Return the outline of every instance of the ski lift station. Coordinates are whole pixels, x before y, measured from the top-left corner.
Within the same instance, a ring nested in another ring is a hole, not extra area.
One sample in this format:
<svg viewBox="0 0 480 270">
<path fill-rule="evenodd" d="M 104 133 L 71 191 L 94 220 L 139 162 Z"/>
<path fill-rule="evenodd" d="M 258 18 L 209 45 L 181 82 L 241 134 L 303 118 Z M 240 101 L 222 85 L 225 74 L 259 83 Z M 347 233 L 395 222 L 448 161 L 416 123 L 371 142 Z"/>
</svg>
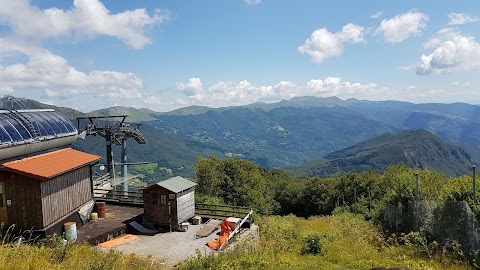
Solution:
<svg viewBox="0 0 480 270">
<path fill-rule="evenodd" d="M 7 228 L 13 228 L 17 232 L 28 231 L 44 237 L 56 234 L 66 236 L 67 240 L 76 240 L 93 244 L 99 244 L 134 229 L 139 234 L 153 235 L 161 232 L 188 231 L 189 220 L 193 229 L 201 225 L 203 220 L 207 222 L 195 234 L 195 239 L 202 242 L 222 225 L 221 238 L 209 242 L 209 247 L 216 250 L 222 249 L 229 239 L 239 232 L 243 224 L 253 222 L 251 218 L 252 210 L 246 207 L 218 205 L 196 204 L 194 200 L 196 183 L 178 176 L 149 186 L 141 190 L 128 191 L 127 163 L 126 156 L 126 140 L 131 137 L 139 144 L 146 144 L 147 140 L 139 130 L 139 124 L 125 122 L 126 115 L 81 117 L 77 118 L 77 126 L 60 113 L 52 109 L 28 109 L 20 103 L 19 109 L 0 108 L 0 239 Z M 103 157 L 73 149 L 69 146 L 78 139 L 97 135 L 105 139 L 106 153 L 106 167 L 101 165 L 102 172 L 98 173 L 95 168 Z M 113 145 L 121 146 L 121 163 L 113 163 Z M 121 165 L 120 176 L 116 178 L 115 165 Z M 9 97 L 7 102 L 18 102 Z M 88 123 L 81 128 L 81 121 Z"/>
<path fill-rule="evenodd" d="M 7 226 L 15 224 L 15 229 L 34 229 L 44 235 L 50 232 L 61 232 L 64 223 L 60 224 L 62 220 L 74 217 L 78 220 L 77 215 L 79 208 L 92 201 L 91 166 L 99 161 L 101 157 L 68 148 L 60 149 L 71 144 L 77 139 L 77 130 L 71 122 L 61 114 L 53 110 L 47 109 L 30 110 L 25 108 L 20 110 L 0 110 L 0 222 Z"/>
</svg>

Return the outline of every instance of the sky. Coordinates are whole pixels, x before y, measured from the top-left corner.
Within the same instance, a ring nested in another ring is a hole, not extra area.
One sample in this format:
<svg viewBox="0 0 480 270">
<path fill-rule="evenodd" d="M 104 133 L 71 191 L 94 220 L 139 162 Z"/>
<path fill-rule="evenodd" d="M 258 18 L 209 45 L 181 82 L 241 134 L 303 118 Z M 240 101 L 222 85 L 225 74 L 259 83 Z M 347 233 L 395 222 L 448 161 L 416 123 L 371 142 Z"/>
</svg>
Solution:
<svg viewBox="0 0 480 270">
<path fill-rule="evenodd" d="M 115 106 L 146 108 L 162 112 L 193 105 L 216 107 L 250 104 L 256 102 L 274 102 L 298 96 L 353 98 L 371 100 L 399 100 L 417 103 L 437 102 L 446 103 L 463 102 L 480 105 L 480 0 L 442 1 L 368 1 L 364 0 L 338 1 L 303 0 L 159 0 L 130 1 L 106 0 L 0 0 L 0 94 L 34 99 L 44 103 L 73 108 L 85 112 Z"/>
</svg>

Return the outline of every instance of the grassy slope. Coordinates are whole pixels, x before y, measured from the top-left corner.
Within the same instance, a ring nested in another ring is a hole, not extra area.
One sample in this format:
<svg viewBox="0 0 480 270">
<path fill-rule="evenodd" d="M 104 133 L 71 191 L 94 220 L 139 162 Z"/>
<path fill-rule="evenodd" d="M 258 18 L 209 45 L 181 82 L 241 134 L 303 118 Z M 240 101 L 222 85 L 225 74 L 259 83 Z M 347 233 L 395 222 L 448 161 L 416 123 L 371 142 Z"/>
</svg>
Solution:
<svg viewBox="0 0 480 270">
<path fill-rule="evenodd" d="M 456 261 L 444 255 L 433 255 L 429 257 L 422 256 L 419 248 L 412 245 L 387 244 L 381 232 L 370 222 L 365 221 L 362 217 L 348 213 L 342 213 L 337 215 L 322 217 L 312 217 L 308 219 L 299 218 L 292 215 L 283 217 L 277 216 L 258 217 L 256 222 L 260 227 L 261 240 L 257 244 L 250 242 L 238 245 L 234 251 L 222 253 L 217 256 L 209 256 L 205 257 L 200 254 L 179 265 L 177 269 L 335 269 L 370 269 L 374 267 L 406 267 L 410 269 L 470 269 L 465 262 Z M 160 261 L 133 255 L 127 255 L 117 252 L 103 252 L 95 248 L 83 245 L 71 245 L 54 247 L 22 245 L 18 247 L 0 246 L 0 261 L 1 269 L 123 269 L 164 269 L 165 265 Z M 323 241 L 321 255 L 302 255 L 303 240 L 306 235 L 319 235 Z"/>
<path fill-rule="evenodd" d="M 376 267 L 405 267 L 409 269 L 469 269 L 466 263 L 456 261 L 440 255 L 428 257 L 422 257 L 419 248 L 409 245 L 387 244 L 379 230 L 374 227 L 372 223 L 365 221 L 362 217 L 347 213 L 323 217 L 312 217 L 307 220 L 290 215 L 285 217 L 273 216 L 257 218 L 257 223 L 260 227 L 261 241 L 258 245 L 246 244 L 232 252 L 228 252 L 218 256 L 193 258 L 181 265 L 178 269 L 370 269 Z M 320 235 L 323 240 L 323 252 L 318 255 L 302 255 L 301 251 L 304 244 L 304 236 L 313 234 Z"/>
<path fill-rule="evenodd" d="M 160 261 L 156 261 L 151 258 L 140 257 L 133 255 L 127 255 L 117 252 L 103 252 L 90 246 L 84 245 L 78 245 L 74 245 L 60 246 L 52 248 L 48 248 L 44 246 L 24 245 L 17 247 L 4 246 L 0 245 L 0 269 L 4 270 L 31 269 L 31 270 L 40 269 L 58 270 L 63 269 L 106 269 L 124 270 L 137 269 L 166 269 Z"/>
</svg>

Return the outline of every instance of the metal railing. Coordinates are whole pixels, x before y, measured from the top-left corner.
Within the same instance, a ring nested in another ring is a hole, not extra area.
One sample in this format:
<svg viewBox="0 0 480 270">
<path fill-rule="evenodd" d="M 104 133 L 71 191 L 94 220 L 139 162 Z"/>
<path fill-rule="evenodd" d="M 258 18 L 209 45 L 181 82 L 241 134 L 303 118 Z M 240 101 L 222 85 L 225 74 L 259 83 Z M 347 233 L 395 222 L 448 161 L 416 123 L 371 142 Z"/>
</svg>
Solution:
<svg viewBox="0 0 480 270">
<path fill-rule="evenodd" d="M 139 205 L 137 206 L 143 205 L 143 193 L 140 191 L 130 191 L 103 189 L 96 188 L 94 191 L 94 196 L 97 201 L 102 201 L 114 203 L 128 204 Z"/>
</svg>

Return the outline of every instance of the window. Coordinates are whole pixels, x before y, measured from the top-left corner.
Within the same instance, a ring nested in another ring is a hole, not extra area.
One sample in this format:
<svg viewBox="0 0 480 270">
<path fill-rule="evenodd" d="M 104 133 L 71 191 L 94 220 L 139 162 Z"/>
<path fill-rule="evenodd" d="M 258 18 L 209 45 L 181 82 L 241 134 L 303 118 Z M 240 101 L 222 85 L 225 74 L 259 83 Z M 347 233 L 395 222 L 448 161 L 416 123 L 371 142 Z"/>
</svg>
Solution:
<svg viewBox="0 0 480 270">
<path fill-rule="evenodd" d="M 158 204 L 159 203 L 158 196 L 157 194 L 152 194 L 152 203 L 154 204 Z"/>
<path fill-rule="evenodd" d="M 0 121 L 0 139 L 1 143 L 5 143 L 12 142 L 12 138 L 9 136 L 7 131 L 5 131 L 5 130 L 1 125 L 1 119 Z"/>
<path fill-rule="evenodd" d="M 23 124 L 16 119 L 11 116 L 12 115 L 6 114 L 4 116 L 6 120 L 14 126 L 16 130 L 20 133 L 24 140 L 31 138 L 33 137 Z"/>
<path fill-rule="evenodd" d="M 4 185 L 0 184 L 0 208 L 4 207 L 3 202 L 3 186 Z"/>
<path fill-rule="evenodd" d="M 166 195 L 162 194 L 161 196 L 161 200 L 160 201 L 161 205 L 166 205 L 167 203 Z"/>
<path fill-rule="evenodd" d="M 12 139 L 12 141 L 20 141 L 23 139 L 20 134 L 14 126 L 12 126 L 10 122 L 7 119 L 3 118 L 0 121 L 0 125 L 2 126 Z"/>
<path fill-rule="evenodd" d="M 53 120 L 44 112 L 38 112 L 37 114 L 39 118 L 40 118 L 45 121 L 45 123 L 49 124 L 53 130 L 54 133 L 57 134 L 64 133 L 64 132 L 58 124 L 59 123 Z M 65 128 L 64 125 L 63 128 Z"/>
<path fill-rule="evenodd" d="M 56 134 L 55 132 L 49 123 L 45 120 L 41 118 L 38 114 L 34 113 L 30 113 L 28 114 L 30 115 L 25 117 L 30 117 L 31 121 L 32 121 L 36 128 L 38 128 L 41 136 L 55 135 Z"/>
<path fill-rule="evenodd" d="M 66 118 L 62 115 L 56 112 L 50 112 L 49 116 L 50 116 L 53 118 L 55 118 L 65 126 L 67 130 L 67 132 L 72 132 L 76 131 L 76 130 L 75 126 L 71 123 L 71 121 Z"/>
</svg>

